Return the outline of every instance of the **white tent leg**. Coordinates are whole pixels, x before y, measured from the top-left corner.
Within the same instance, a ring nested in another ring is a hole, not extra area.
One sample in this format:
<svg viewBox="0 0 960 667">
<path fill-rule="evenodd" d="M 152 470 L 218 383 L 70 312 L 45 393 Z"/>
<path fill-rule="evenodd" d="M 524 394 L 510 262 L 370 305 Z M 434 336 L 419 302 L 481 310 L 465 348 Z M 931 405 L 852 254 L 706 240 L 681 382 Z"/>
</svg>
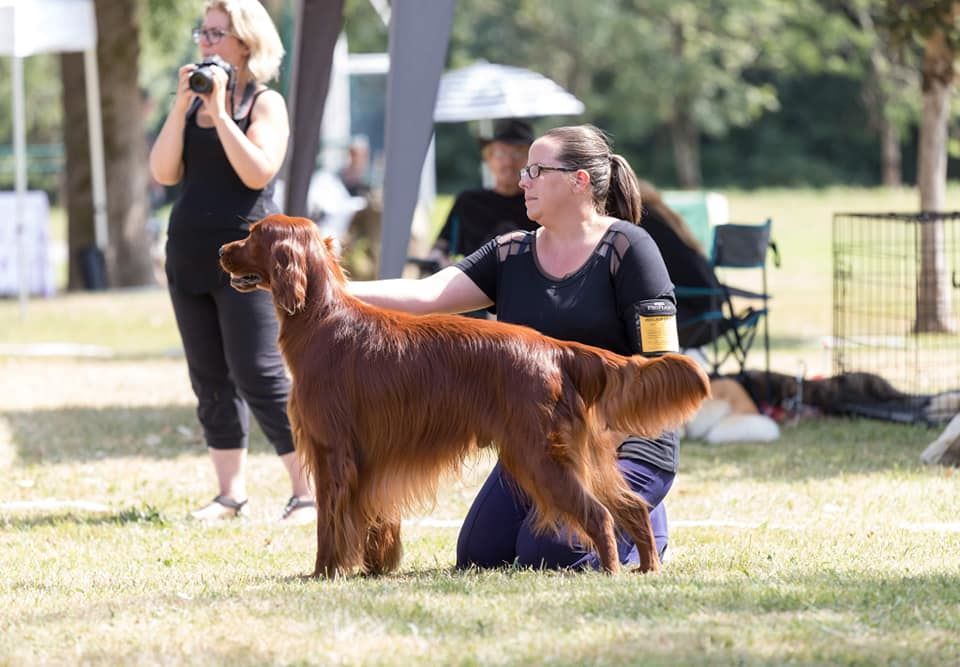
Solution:
<svg viewBox="0 0 960 667">
<path fill-rule="evenodd" d="M 108 244 L 107 203 L 105 180 L 105 172 L 99 83 L 96 48 L 84 50 L 84 63 L 91 166 L 94 214 L 94 223 L 95 241 L 98 248 L 106 255 Z"/>
<path fill-rule="evenodd" d="M 17 240 L 20 316 L 22 321 L 26 317 L 29 288 L 29 263 L 26 250 L 27 234 L 25 215 L 25 195 L 27 186 L 25 128 L 23 58 L 14 56 L 12 60 L 14 150 L 15 156 L 15 205 L 14 228 Z"/>
</svg>

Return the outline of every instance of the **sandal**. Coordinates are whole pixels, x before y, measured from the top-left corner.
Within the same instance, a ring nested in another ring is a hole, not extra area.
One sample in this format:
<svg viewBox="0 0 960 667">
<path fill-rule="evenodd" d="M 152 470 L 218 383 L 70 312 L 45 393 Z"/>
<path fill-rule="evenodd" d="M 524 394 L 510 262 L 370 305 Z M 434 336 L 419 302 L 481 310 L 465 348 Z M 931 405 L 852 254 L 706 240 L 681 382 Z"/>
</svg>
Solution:
<svg viewBox="0 0 960 667">
<path fill-rule="evenodd" d="M 236 518 L 242 516 L 247 500 L 240 501 L 236 501 L 224 495 L 217 495 L 210 503 L 201 508 L 190 513 L 190 517 L 196 520 L 205 521 L 214 521 L 224 519 Z"/>
<path fill-rule="evenodd" d="M 288 524 L 298 525 L 310 523 L 314 522 L 317 518 L 316 503 L 313 498 L 304 498 L 294 495 L 287 502 L 283 510 L 280 520 Z"/>
</svg>

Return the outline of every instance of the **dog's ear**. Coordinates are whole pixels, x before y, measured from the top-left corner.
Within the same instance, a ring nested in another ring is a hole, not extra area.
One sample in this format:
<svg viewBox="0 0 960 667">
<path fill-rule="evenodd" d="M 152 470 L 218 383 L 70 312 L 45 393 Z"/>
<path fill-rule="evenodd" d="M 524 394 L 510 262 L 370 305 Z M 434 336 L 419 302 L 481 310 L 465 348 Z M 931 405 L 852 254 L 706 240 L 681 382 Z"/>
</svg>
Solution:
<svg viewBox="0 0 960 667">
<path fill-rule="evenodd" d="M 272 251 L 270 277 L 271 290 L 276 305 L 290 315 L 294 315 L 305 308 L 307 283 L 306 262 L 302 249 L 296 244 L 286 241 L 281 241 L 274 244 Z"/>
</svg>

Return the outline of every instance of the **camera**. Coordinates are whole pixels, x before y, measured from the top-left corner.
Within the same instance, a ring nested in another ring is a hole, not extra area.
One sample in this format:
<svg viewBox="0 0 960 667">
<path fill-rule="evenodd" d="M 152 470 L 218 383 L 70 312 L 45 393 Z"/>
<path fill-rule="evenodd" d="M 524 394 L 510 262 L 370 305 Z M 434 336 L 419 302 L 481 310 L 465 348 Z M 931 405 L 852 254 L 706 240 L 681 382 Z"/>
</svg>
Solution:
<svg viewBox="0 0 960 667">
<path fill-rule="evenodd" d="M 228 76 L 227 90 L 231 90 L 234 86 L 235 70 L 230 64 L 218 56 L 212 56 L 196 64 L 196 68 L 189 76 L 188 83 L 190 90 L 196 93 L 203 94 L 211 92 L 213 87 L 213 68 L 218 67 L 226 72 Z"/>
</svg>

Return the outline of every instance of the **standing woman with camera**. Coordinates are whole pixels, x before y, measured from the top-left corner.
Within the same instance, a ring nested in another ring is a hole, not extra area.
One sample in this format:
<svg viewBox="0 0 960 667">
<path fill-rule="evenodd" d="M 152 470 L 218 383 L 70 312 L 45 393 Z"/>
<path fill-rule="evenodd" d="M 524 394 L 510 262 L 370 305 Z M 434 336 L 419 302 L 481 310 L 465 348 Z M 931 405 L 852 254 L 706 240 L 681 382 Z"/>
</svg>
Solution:
<svg viewBox="0 0 960 667">
<path fill-rule="evenodd" d="M 245 474 L 250 409 L 285 466 L 292 484 L 292 495 L 282 513 L 282 520 L 294 523 L 315 521 L 315 505 L 306 477 L 296 455 L 286 411 L 289 383 L 276 342 L 279 327 L 270 295 L 264 291 L 241 293 L 230 287 L 228 275 L 219 268 L 218 253 L 221 244 L 246 237 L 250 222 L 280 211 L 273 199 L 274 180 L 284 160 L 289 134 L 288 116 L 283 97 L 263 84 L 277 75 L 284 50 L 277 31 L 259 0 L 207 0 L 201 26 L 193 31 L 202 62 L 180 67 L 174 104 L 150 152 L 150 169 L 155 179 L 163 185 L 181 184 L 180 193 L 171 212 L 166 253 L 166 271 L 171 299 L 185 352 L 192 386 L 198 401 L 197 413 L 217 478 L 218 492 L 212 502 L 191 513 L 195 519 L 213 520 L 240 516 L 247 501 Z"/>
</svg>

